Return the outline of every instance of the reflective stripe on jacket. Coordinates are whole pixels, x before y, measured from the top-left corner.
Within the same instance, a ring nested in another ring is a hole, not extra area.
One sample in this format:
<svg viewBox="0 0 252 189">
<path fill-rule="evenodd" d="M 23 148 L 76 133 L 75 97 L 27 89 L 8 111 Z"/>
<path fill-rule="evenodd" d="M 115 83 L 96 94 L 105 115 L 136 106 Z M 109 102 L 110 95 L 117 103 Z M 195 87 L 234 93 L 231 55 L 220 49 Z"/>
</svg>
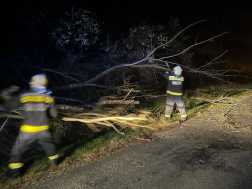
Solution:
<svg viewBox="0 0 252 189">
<path fill-rule="evenodd" d="M 48 125 L 42 126 L 34 126 L 26 125 L 22 125 L 20 129 L 21 131 L 28 132 L 37 132 L 49 129 L 49 126 Z"/>
<path fill-rule="evenodd" d="M 168 94 L 179 96 L 182 96 L 182 86 L 184 79 L 182 76 L 177 76 L 174 74 L 169 74 L 169 72 L 166 72 L 164 75 L 164 77 L 168 80 L 167 91 Z"/>
<path fill-rule="evenodd" d="M 25 132 L 36 132 L 48 129 L 48 125 L 50 117 L 49 116 L 49 110 L 54 107 L 54 100 L 49 94 L 45 93 L 38 93 L 31 91 L 26 92 L 20 95 L 20 101 L 23 106 L 24 112 L 24 119 L 25 117 L 22 127 L 21 125 L 21 130 Z"/>
</svg>

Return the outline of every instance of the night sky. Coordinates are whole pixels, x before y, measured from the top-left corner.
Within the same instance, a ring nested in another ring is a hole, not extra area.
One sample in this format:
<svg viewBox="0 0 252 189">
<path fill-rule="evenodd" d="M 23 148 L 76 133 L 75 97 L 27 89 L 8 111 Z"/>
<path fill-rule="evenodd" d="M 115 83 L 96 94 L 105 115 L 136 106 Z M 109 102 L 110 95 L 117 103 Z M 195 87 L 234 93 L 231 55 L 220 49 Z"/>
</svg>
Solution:
<svg viewBox="0 0 252 189">
<path fill-rule="evenodd" d="M 182 27 L 185 27 L 190 24 L 199 20 L 207 19 L 207 22 L 202 23 L 193 27 L 185 32 L 190 36 L 191 43 L 198 35 L 198 40 L 202 40 L 227 31 L 231 32 L 216 42 L 193 49 L 196 53 L 195 61 L 207 61 L 217 55 L 228 49 L 229 51 L 223 58 L 231 60 L 230 64 L 236 69 L 240 69 L 246 66 L 246 75 L 251 72 L 252 29 L 252 14 L 251 7 L 249 3 L 234 1 L 185 1 L 181 0 L 171 1 L 164 0 L 148 1 L 139 1 L 135 0 L 119 1 L 113 0 L 109 1 L 99 0 L 86 0 L 59 1 L 31 0 L 27 1 L 2 0 L 0 6 L 0 21 L 1 25 L 0 34 L 1 53 L 0 62 L 2 66 L 0 71 L 1 88 L 9 84 L 18 80 L 26 82 L 29 77 L 37 71 L 30 71 L 28 75 L 24 73 L 28 70 L 18 66 L 19 60 L 14 61 L 17 66 L 12 67 L 8 67 L 8 62 L 12 61 L 20 54 L 27 59 L 27 65 L 47 67 L 49 65 L 42 65 L 41 58 L 46 48 L 50 47 L 49 32 L 54 26 L 55 22 L 67 9 L 71 9 L 73 5 L 87 9 L 96 14 L 97 17 L 103 24 L 102 28 L 105 34 L 108 32 L 115 36 L 125 33 L 130 27 L 138 25 L 142 22 L 153 24 L 161 24 L 166 25 L 171 18 L 178 18 Z M 2 83 L 7 76 L 9 82 Z M 213 53 L 205 53 L 207 49 Z"/>
</svg>

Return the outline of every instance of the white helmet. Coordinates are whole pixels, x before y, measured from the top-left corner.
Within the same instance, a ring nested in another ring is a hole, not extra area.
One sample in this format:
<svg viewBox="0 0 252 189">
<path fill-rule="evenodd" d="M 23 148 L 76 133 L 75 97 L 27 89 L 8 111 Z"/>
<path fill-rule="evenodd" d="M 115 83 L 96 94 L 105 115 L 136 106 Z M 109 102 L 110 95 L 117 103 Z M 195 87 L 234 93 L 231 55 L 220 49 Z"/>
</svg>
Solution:
<svg viewBox="0 0 252 189">
<path fill-rule="evenodd" d="M 175 75 L 181 75 L 182 71 L 182 68 L 179 66 L 177 66 L 173 68 L 173 71 Z"/>
<path fill-rule="evenodd" d="M 45 75 L 43 74 L 37 74 L 39 75 L 35 75 L 31 78 L 30 85 L 31 87 L 35 87 L 46 88 L 47 86 L 48 81 Z"/>
<path fill-rule="evenodd" d="M 51 91 L 46 89 L 48 82 L 48 81 L 45 75 L 43 74 L 39 74 L 34 76 L 31 78 L 30 84 L 29 82 L 31 88 L 36 92 L 41 93 L 45 93 L 46 91 L 49 95 L 51 92 Z"/>
</svg>

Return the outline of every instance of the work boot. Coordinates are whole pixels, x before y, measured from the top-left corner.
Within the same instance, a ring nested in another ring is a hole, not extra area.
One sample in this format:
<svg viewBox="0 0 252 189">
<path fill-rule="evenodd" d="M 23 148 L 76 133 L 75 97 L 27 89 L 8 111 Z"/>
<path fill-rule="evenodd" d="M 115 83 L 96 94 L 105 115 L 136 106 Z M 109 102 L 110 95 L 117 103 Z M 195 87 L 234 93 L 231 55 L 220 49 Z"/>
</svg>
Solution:
<svg viewBox="0 0 252 189">
<path fill-rule="evenodd" d="M 6 172 L 5 177 L 10 178 L 18 178 L 20 175 L 20 168 L 18 169 L 10 169 Z"/>
<path fill-rule="evenodd" d="M 49 160 L 50 164 L 54 166 L 58 165 L 58 161 L 59 155 L 57 154 L 55 155 L 47 157 L 49 158 Z"/>
<path fill-rule="evenodd" d="M 58 157 L 57 159 L 49 160 L 50 164 L 54 166 L 57 166 L 58 164 Z"/>
<path fill-rule="evenodd" d="M 187 120 L 187 117 L 182 117 L 180 122 L 183 122 Z"/>
</svg>

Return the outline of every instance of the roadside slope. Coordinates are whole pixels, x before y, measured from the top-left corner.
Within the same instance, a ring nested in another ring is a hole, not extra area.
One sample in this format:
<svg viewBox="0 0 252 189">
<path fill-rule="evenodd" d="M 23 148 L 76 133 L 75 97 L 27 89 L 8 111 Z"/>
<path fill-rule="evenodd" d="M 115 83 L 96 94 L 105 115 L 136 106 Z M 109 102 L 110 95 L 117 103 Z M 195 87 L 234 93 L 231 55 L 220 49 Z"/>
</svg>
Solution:
<svg viewBox="0 0 252 189">
<path fill-rule="evenodd" d="M 172 129 L 155 134 L 155 142 L 145 143 L 140 143 L 123 149 L 117 152 L 113 155 L 87 165 L 68 173 L 26 188 L 51 188 L 64 188 L 68 189 L 73 188 L 106 188 L 110 189 L 127 188 L 179 188 L 223 188 L 251 188 L 252 184 L 252 135 L 251 131 L 252 109 L 252 96 L 217 110 L 211 110 Z"/>
</svg>

